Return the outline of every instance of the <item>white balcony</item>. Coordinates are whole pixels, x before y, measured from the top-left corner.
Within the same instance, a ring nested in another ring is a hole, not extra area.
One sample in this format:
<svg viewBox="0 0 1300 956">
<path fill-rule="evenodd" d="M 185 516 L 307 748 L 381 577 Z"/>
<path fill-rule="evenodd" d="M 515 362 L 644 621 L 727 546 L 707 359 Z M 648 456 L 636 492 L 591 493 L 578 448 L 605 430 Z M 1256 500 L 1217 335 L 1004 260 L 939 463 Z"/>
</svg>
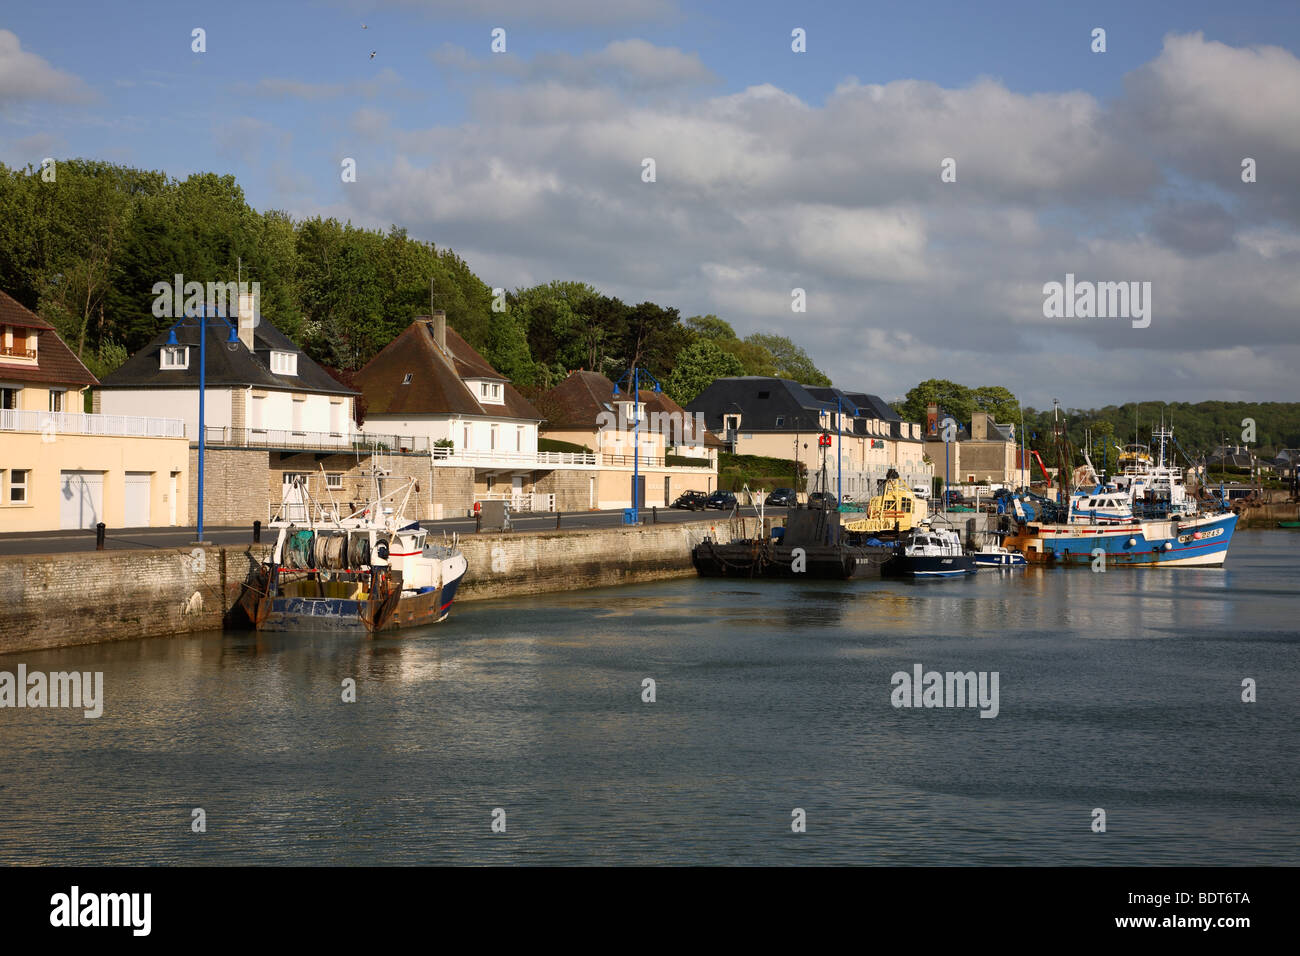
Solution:
<svg viewBox="0 0 1300 956">
<path fill-rule="evenodd" d="M 468 467 L 479 467 L 528 468 L 565 466 L 576 467 L 594 467 L 597 463 L 597 456 L 593 453 L 553 452 L 516 452 L 500 450 L 467 450 L 436 446 L 432 449 L 434 461 L 451 465 L 460 465 Z"/>
<path fill-rule="evenodd" d="M 0 411 L 0 431 L 35 432 L 45 435 L 93 435 L 97 436 L 185 438 L 185 423 L 180 419 L 64 412 L 49 412 L 10 409 Z"/>
</svg>

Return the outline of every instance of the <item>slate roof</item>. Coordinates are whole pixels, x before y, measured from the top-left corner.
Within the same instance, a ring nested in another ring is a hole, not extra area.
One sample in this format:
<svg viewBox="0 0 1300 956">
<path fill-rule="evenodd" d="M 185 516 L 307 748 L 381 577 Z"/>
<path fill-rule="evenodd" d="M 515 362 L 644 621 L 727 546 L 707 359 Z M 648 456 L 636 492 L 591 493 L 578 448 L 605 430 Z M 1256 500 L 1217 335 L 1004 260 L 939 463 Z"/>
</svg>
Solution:
<svg viewBox="0 0 1300 956">
<path fill-rule="evenodd" d="M 447 357 L 436 344 L 431 317 L 423 316 L 417 318 L 365 366 L 353 379 L 365 396 L 368 415 L 442 416 L 474 416 L 542 421 L 543 417 L 520 393 L 449 325 L 446 330 Z M 463 379 L 490 379 L 503 383 L 504 405 L 481 404 Z M 407 374 L 411 376 L 409 384 L 403 384 Z"/>
<path fill-rule="evenodd" d="M 252 352 L 241 343 L 228 344 L 229 327 L 218 318 L 206 321 L 205 387 L 237 386 L 350 396 L 359 394 L 338 382 L 286 336 L 264 319 L 254 328 L 254 347 Z M 196 320 L 191 319 L 175 329 L 178 344 L 190 346 L 189 365 L 186 369 L 161 369 L 160 364 L 161 349 L 167 344 L 168 333 L 163 331 L 100 383 L 102 389 L 197 388 L 199 379 L 199 328 Z M 282 375 L 270 371 L 270 354 L 273 350 L 297 354 L 297 375 Z"/>
<path fill-rule="evenodd" d="M 589 371 L 573 371 L 563 381 L 546 392 L 541 399 L 552 418 L 548 420 L 548 427 L 560 429 L 597 431 L 599 415 L 603 412 L 617 412 L 613 393 L 614 383 L 600 373 Z M 694 418 L 665 393 L 657 393 L 650 389 L 641 389 L 638 400 L 645 406 L 647 416 L 656 413 L 681 416 L 686 437 L 690 439 Z M 706 445 L 722 445 L 721 441 L 706 430 L 701 440 Z M 617 400 L 628 401 L 628 393 L 622 390 Z"/>
<path fill-rule="evenodd" d="M 800 385 L 792 380 L 760 376 L 740 376 L 717 379 L 687 406 L 690 412 L 702 412 L 708 429 L 722 433 L 724 414 L 741 413 L 741 430 L 745 432 L 786 432 L 816 430 L 822 409 L 834 410 L 837 399 L 846 416 L 852 416 L 853 424 L 845 433 L 868 437 L 885 437 L 913 441 L 902 437 L 902 419 L 896 411 L 877 396 L 830 387 Z M 868 426 L 868 418 L 885 422 L 884 430 Z M 779 428 L 776 423 L 778 417 L 783 420 Z"/>
<path fill-rule="evenodd" d="M 46 385 L 86 386 L 98 384 L 98 380 L 72 352 L 51 325 L 0 290 L 0 324 L 37 331 L 37 365 L 6 361 L 7 356 L 0 356 L 0 379 L 13 382 Z"/>
</svg>

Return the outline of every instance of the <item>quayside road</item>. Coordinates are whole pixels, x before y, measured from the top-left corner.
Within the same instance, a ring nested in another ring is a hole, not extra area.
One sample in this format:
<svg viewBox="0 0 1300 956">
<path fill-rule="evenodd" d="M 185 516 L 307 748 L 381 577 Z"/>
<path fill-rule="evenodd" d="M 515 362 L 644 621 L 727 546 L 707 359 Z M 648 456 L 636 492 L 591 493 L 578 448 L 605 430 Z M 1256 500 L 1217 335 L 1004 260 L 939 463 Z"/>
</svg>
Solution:
<svg viewBox="0 0 1300 956">
<path fill-rule="evenodd" d="M 39 554 L 95 550 L 95 531 L 78 530 L 74 531 L 46 531 L 0 534 L 0 555 Z M 170 528 L 106 529 L 105 549 L 176 548 L 191 546 L 196 541 L 196 528 Z M 561 513 L 560 531 L 621 526 L 623 515 L 621 510 Z M 643 510 L 642 517 L 645 524 L 704 520 L 713 517 L 720 522 L 728 519 L 730 513 L 714 510 L 700 512 L 660 508 Z M 252 529 L 251 525 L 236 527 L 205 527 L 204 537 L 207 542 L 219 546 L 238 546 L 252 541 Z M 511 517 L 513 531 L 538 531 L 556 529 L 555 513 L 517 513 Z M 474 533 L 475 521 L 472 517 L 420 522 L 422 526 L 433 531 L 455 532 L 465 535 Z M 785 509 L 772 508 L 765 512 L 774 517 L 784 517 Z M 741 516 L 751 518 L 756 516 L 753 508 L 742 509 Z M 263 543 L 272 540 L 268 531 L 263 528 Z"/>
</svg>

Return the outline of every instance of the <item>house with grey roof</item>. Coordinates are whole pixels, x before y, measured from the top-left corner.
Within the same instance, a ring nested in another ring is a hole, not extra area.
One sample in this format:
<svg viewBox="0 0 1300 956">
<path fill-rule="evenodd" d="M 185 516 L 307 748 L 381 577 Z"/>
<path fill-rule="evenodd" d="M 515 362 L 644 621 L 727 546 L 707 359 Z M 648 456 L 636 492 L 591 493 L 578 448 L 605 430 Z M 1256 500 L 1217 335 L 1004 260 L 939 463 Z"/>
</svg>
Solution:
<svg viewBox="0 0 1300 956">
<path fill-rule="evenodd" d="M 198 440 L 200 364 L 204 379 L 206 441 L 211 444 L 282 449 L 321 448 L 351 448 L 356 434 L 355 401 L 359 392 L 343 385 L 269 322 L 255 316 L 247 302 L 240 315 L 229 322 L 215 315 L 203 321 L 204 341 L 200 342 L 200 319 L 191 317 L 157 336 L 98 384 L 95 394 L 96 411 L 120 415 L 144 415 L 165 407 L 170 415 L 184 419 L 190 440 Z"/>
<path fill-rule="evenodd" d="M 895 410 L 877 396 L 857 390 L 803 385 L 788 379 L 759 376 L 740 376 L 716 379 L 686 407 L 689 412 L 703 414 L 706 428 L 721 437 L 730 452 L 800 461 L 807 469 L 810 489 L 821 489 L 819 474 L 825 460 L 828 492 L 838 488 L 847 499 L 866 500 L 892 467 L 908 482 L 929 482 L 930 468 L 924 457 L 924 444 L 919 423 L 905 422 Z"/>
</svg>

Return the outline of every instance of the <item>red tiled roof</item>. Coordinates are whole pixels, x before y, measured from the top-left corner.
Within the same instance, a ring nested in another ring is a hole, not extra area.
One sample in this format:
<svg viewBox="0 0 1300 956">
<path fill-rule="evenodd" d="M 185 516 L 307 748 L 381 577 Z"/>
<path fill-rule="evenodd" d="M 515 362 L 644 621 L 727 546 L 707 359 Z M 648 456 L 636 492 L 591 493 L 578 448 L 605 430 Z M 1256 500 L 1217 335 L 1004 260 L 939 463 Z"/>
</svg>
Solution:
<svg viewBox="0 0 1300 956">
<path fill-rule="evenodd" d="M 562 382 L 545 393 L 538 401 L 553 418 L 546 423 L 550 429 L 578 429 L 596 432 L 599 426 L 599 417 L 602 412 L 613 412 L 615 400 L 628 401 L 627 393 L 621 391 L 617 399 L 613 394 L 614 383 L 599 373 L 590 371 L 574 371 Z M 666 394 L 642 389 L 638 398 L 648 413 L 681 415 L 687 437 L 691 435 L 694 420 L 691 415 Z M 705 430 L 700 439 L 707 445 L 718 445 L 722 443 Z"/>
<path fill-rule="evenodd" d="M 434 339 L 432 319 L 425 316 L 416 319 L 354 376 L 354 384 L 363 391 L 368 415 L 461 415 L 510 418 L 540 421 L 543 417 L 518 391 L 452 328 L 446 328 L 446 342 L 451 361 L 439 349 Z M 463 378 L 484 378 L 503 382 L 504 405 L 480 404 Z M 402 384 L 409 374 L 410 384 Z"/>
<path fill-rule="evenodd" d="M 37 330 L 37 365 L 30 365 L 6 361 L 6 356 L 0 356 L 0 378 L 21 383 L 31 383 L 65 385 L 97 385 L 98 381 L 64 343 L 52 326 L 26 308 L 6 293 L 0 290 L 0 325 Z"/>
</svg>

